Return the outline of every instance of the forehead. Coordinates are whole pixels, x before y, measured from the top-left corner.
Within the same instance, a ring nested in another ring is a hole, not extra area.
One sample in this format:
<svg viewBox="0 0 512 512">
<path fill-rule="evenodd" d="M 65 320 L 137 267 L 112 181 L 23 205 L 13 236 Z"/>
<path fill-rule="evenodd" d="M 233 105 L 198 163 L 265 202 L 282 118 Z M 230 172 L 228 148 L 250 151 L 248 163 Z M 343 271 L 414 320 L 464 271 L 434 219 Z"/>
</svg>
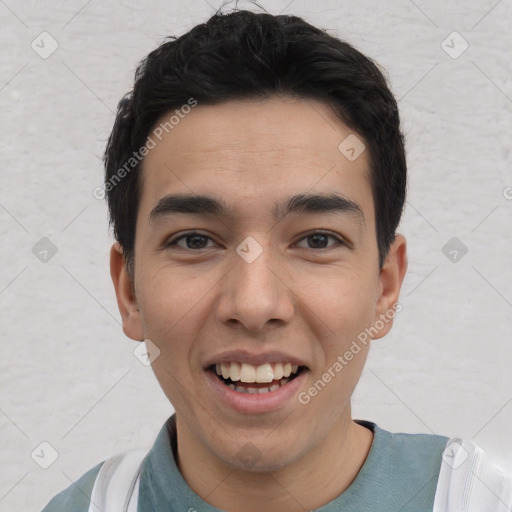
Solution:
<svg viewBox="0 0 512 512">
<path fill-rule="evenodd" d="M 293 194 L 308 192 L 339 192 L 365 207 L 372 207 L 368 160 L 366 150 L 356 159 L 349 159 L 339 148 L 348 137 L 354 137 L 353 132 L 337 117 L 329 106 L 321 101 L 283 96 L 260 100 L 231 101 L 215 105 L 197 105 L 176 124 L 164 126 L 171 114 L 164 115 L 155 125 L 160 138 L 154 137 L 155 129 L 150 134 L 156 145 L 145 157 L 142 168 L 142 191 L 140 209 L 147 215 L 161 197 L 172 192 L 207 194 L 218 197 L 223 196 L 232 203 L 239 203 L 241 209 L 258 199 L 262 210 L 267 199 Z"/>
</svg>

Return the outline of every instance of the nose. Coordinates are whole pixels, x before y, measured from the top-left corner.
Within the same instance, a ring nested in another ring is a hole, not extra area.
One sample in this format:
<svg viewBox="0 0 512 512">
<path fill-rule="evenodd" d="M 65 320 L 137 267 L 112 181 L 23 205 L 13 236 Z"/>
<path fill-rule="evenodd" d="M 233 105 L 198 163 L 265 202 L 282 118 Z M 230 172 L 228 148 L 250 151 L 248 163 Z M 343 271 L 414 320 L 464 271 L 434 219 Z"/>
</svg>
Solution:
<svg viewBox="0 0 512 512">
<path fill-rule="evenodd" d="M 262 332 L 273 326 L 284 325 L 290 322 L 295 312 L 295 300 L 291 285 L 276 257 L 272 253 L 271 248 L 265 248 L 259 256 L 252 262 L 246 261 L 236 253 L 233 256 L 233 265 L 222 281 L 220 295 L 218 299 L 216 315 L 218 321 L 230 326 L 242 326 L 248 331 L 255 333 Z"/>
</svg>

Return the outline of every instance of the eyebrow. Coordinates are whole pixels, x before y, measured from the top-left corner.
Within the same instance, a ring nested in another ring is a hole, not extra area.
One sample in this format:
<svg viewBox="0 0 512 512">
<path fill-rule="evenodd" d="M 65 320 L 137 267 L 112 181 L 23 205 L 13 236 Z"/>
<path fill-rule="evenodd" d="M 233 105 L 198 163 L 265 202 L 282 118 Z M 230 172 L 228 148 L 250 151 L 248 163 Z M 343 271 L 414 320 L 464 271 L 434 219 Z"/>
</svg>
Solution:
<svg viewBox="0 0 512 512">
<path fill-rule="evenodd" d="M 364 224 L 364 215 L 361 207 L 353 201 L 337 193 L 321 194 L 297 194 L 287 200 L 275 204 L 272 213 L 276 221 L 281 220 L 290 213 L 304 214 L 327 213 L 347 214 L 358 217 L 361 223 Z M 235 211 L 222 200 L 206 195 L 170 194 L 160 199 L 148 216 L 148 222 L 174 214 L 213 215 L 226 218 L 235 217 Z"/>
</svg>

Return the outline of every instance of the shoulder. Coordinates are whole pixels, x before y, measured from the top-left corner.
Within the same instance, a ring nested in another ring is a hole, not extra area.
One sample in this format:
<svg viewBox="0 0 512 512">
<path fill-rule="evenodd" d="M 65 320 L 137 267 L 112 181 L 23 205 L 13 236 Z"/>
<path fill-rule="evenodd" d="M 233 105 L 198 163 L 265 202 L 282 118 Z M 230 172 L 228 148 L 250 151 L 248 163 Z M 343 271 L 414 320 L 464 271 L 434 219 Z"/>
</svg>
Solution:
<svg viewBox="0 0 512 512">
<path fill-rule="evenodd" d="M 90 470 L 64 490 L 51 499 L 42 512 L 88 512 L 90 504 L 90 498 L 96 478 L 104 462 L 102 462 Z"/>
<path fill-rule="evenodd" d="M 393 462 L 401 464 L 406 471 L 415 473 L 420 471 L 435 474 L 439 471 L 443 453 L 449 441 L 448 437 L 439 435 L 429 434 L 393 433 L 389 432 L 386 437 L 388 446 L 384 446 L 384 451 L 388 451 L 388 456 Z"/>
<path fill-rule="evenodd" d="M 390 432 L 378 426 L 374 423 L 362 420 L 356 421 L 374 432 L 374 440 L 366 461 L 358 478 L 359 482 L 357 490 L 359 500 L 363 494 L 374 496 L 365 509 L 374 509 L 378 503 L 380 510 L 400 510 L 404 512 L 415 512 L 432 511 L 438 478 L 440 470 L 443 452 L 449 439 L 449 437 L 431 434 L 415 434 Z"/>
<path fill-rule="evenodd" d="M 430 505 L 434 497 L 442 461 L 443 453 L 449 440 L 446 436 L 427 434 L 395 433 L 385 432 L 381 446 L 383 462 L 387 468 L 394 468 L 388 472 L 394 481 L 389 483 L 401 491 L 407 496 L 414 496 L 408 507 L 422 509 L 419 505 L 426 502 Z"/>
<path fill-rule="evenodd" d="M 438 474 L 440 467 L 443 453 L 449 440 L 447 436 L 432 434 L 416 434 L 397 432 L 390 432 L 378 426 L 374 423 L 363 420 L 358 420 L 359 423 L 373 430 L 378 447 L 379 459 L 389 467 L 397 467 L 402 468 L 407 475 L 412 476 L 415 474 Z"/>
<path fill-rule="evenodd" d="M 435 512 L 462 511 L 497 512 L 510 512 L 512 508 L 512 470 L 508 464 L 506 470 L 499 465 L 492 455 L 488 454 L 471 440 L 428 434 L 391 433 L 370 422 L 365 422 L 374 429 L 375 437 L 378 441 L 378 481 L 386 488 L 402 494 L 406 497 L 413 496 L 401 509 L 406 510 L 431 510 Z"/>
</svg>

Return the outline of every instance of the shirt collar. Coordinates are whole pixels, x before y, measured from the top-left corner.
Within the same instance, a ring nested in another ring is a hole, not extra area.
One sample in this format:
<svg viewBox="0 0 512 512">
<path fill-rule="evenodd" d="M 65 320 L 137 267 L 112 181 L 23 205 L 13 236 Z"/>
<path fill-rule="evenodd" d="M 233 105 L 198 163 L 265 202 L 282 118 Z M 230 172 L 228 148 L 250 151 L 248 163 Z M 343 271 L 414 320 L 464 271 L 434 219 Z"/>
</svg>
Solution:
<svg viewBox="0 0 512 512">
<path fill-rule="evenodd" d="M 146 459 L 141 476 L 140 499 L 148 509 L 173 512 L 188 512 L 193 509 L 203 512 L 223 512 L 200 498 L 188 485 L 182 476 L 176 463 L 177 457 L 177 445 L 176 416 L 174 413 L 166 422 L 160 431 L 155 442 Z M 340 506 L 352 508 L 356 510 L 370 510 L 380 498 L 376 494 L 376 490 L 381 489 L 387 505 L 390 505 L 389 499 L 394 499 L 389 492 L 389 476 L 382 471 L 383 465 L 383 454 L 389 450 L 393 434 L 379 428 L 375 423 L 364 420 L 354 420 L 359 424 L 371 430 L 374 435 L 370 450 L 364 463 L 353 482 L 341 495 L 316 510 L 318 512 L 335 512 L 340 510 Z M 399 507 L 404 504 L 401 498 L 395 505 Z"/>
</svg>

